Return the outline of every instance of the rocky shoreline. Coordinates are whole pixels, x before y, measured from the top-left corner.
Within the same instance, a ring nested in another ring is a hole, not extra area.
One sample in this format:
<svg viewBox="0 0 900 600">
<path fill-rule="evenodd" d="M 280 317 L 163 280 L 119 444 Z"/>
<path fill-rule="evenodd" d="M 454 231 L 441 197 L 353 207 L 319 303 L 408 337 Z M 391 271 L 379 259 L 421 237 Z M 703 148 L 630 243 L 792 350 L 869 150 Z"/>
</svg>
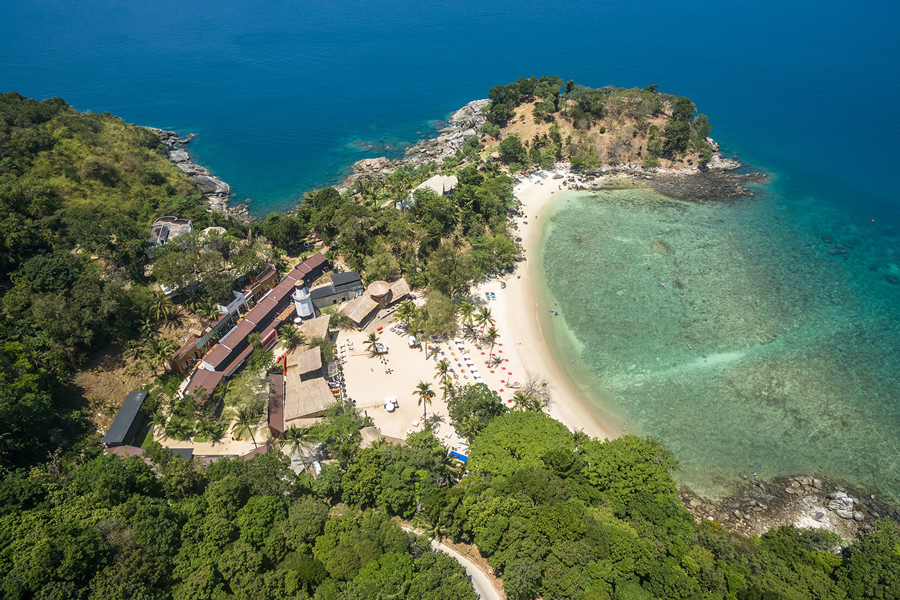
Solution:
<svg viewBox="0 0 900 600">
<path fill-rule="evenodd" d="M 737 174 L 729 172 L 742 167 L 739 161 L 721 157 L 719 146 L 713 139 L 707 138 L 715 152 L 706 167 L 693 166 L 684 169 L 646 168 L 635 163 L 603 166 L 593 172 L 575 172 L 567 165 L 557 165 L 552 171 L 543 171 L 556 179 L 562 179 L 559 189 L 592 190 L 613 189 L 634 182 L 651 187 L 665 196 L 684 201 L 710 201 L 754 196 L 744 184 L 768 182 L 767 176 L 761 173 Z M 483 112 L 490 100 L 481 99 L 470 102 L 450 116 L 448 123 L 437 138 L 423 140 L 407 150 L 403 158 L 393 160 L 383 157 L 359 160 L 351 166 L 352 173 L 334 188 L 341 192 L 347 191 L 357 180 L 367 177 L 383 178 L 402 166 L 418 166 L 431 161 L 439 161 L 454 156 L 469 136 L 476 135 L 483 137 L 479 130 L 486 121 Z"/>
<path fill-rule="evenodd" d="M 793 475 L 770 480 L 752 479 L 733 495 L 718 501 L 707 500 L 686 489 L 680 493 L 686 507 L 698 521 L 708 520 L 720 523 L 729 530 L 747 535 L 760 535 L 771 529 L 787 525 L 803 528 L 823 528 L 838 534 L 845 540 L 854 541 L 870 530 L 878 519 L 887 518 L 900 524 L 900 507 L 890 499 L 866 491 L 804 475 Z"/>
<path fill-rule="evenodd" d="M 479 130 L 486 121 L 483 112 L 489 103 L 489 99 L 479 99 L 468 103 L 450 116 L 446 126 L 439 130 L 439 136 L 421 141 L 406 150 L 403 158 L 391 160 L 385 157 L 381 157 L 359 160 L 351 166 L 352 173 L 339 184 L 334 186 L 338 191 L 343 192 L 350 188 L 357 180 L 366 177 L 382 178 L 402 166 L 418 166 L 433 161 L 439 161 L 454 156 L 463 145 L 467 136 L 480 135 Z"/>
<path fill-rule="evenodd" d="M 209 212 L 217 212 L 228 215 L 240 222 L 247 223 L 253 221 L 247 203 L 241 203 L 234 206 L 229 206 L 231 187 L 219 178 L 213 175 L 209 169 L 198 165 L 192 161 L 186 149 L 194 134 L 190 134 L 185 138 L 180 138 L 176 132 L 150 127 L 146 128 L 157 134 L 161 141 L 165 145 L 169 159 L 197 185 L 208 205 Z"/>
</svg>

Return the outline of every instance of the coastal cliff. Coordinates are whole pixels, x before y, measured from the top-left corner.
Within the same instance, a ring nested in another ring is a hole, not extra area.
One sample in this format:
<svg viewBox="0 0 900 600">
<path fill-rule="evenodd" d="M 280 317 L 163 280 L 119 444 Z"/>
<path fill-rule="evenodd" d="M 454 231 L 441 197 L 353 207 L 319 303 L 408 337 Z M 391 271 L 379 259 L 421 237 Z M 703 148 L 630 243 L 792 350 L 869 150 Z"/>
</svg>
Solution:
<svg viewBox="0 0 900 600">
<path fill-rule="evenodd" d="M 199 189 L 211 212 L 217 212 L 228 215 L 243 223 L 247 223 L 253 221 L 249 214 L 248 206 L 244 203 L 228 206 L 232 188 L 219 178 L 212 174 L 210 170 L 194 163 L 186 149 L 195 134 L 190 134 L 186 138 L 182 138 L 175 132 L 152 127 L 145 127 L 157 135 L 165 146 L 169 160 L 191 179 Z"/>
</svg>

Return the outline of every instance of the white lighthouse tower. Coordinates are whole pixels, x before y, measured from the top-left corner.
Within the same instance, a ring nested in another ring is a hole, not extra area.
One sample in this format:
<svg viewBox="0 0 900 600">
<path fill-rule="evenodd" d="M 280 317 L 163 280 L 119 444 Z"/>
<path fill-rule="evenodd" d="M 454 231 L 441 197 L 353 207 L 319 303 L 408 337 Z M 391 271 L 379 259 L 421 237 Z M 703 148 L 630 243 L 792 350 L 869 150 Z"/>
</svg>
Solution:
<svg viewBox="0 0 900 600">
<path fill-rule="evenodd" d="M 311 299 L 309 290 L 304 284 L 300 287 L 296 287 L 292 296 L 297 314 L 299 320 L 307 319 L 315 316 L 315 309 Z"/>
</svg>

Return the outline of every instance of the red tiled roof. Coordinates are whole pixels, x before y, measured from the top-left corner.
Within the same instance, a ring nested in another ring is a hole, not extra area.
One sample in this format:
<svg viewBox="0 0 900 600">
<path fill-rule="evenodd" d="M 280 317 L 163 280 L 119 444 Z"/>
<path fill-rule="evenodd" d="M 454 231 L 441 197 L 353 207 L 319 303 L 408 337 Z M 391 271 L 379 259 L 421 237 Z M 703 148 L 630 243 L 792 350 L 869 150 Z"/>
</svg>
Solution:
<svg viewBox="0 0 900 600">
<path fill-rule="evenodd" d="M 176 362 L 178 361 L 190 352 L 196 348 L 196 343 L 200 338 L 193 336 L 178 350 L 174 353 L 173 358 Z"/>
<path fill-rule="evenodd" d="M 256 329 L 256 323 L 245 317 L 229 334 L 220 340 L 219 346 L 224 346 L 230 349 L 234 349 L 243 341 Z"/>
<path fill-rule="evenodd" d="M 257 448 L 253 450 L 242 456 L 243 460 L 247 461 L 252 459 L 259 455 L 263 454 L 268 453 L 269 447 L 265 445 Z"/>
<path fill-rule="evenodd" d="M 274 373 L 269 376 L 273 386 L 274 392 L 269 401 L 268 421 L 269 427 L 281 434 L 285 431 L 284 422 L 284 375 Z"/>
<path fill-rule="evenodd" d="M 231 353 L 231 349 L 221 344 L 219 344 L 209 352 L 202 360 L 214 368 L 218 368 L 223 363 L 227 360 Z"/>
<path fill-rule="evenodd" d="M 194 391 L 202 387 L 210 395 L 216 387 L 220 384 L 225 375 L 220 372 L 210 371 L 203 369 L 197 369 L 191 376 L 190 380 L 186 388 L 186 394 L 193 394 Z"/>
<path fill-rule="evenodd" d="M 234 357 L 232 361 L 226 366 L 222 370 L 225 376 L 229 377 L 240 367 L 243 362 L 253 351 L 253 347 L 249 345 L 244 350 Z"/>
<path fill-rule="evenodd" d="M 311 256 L 305 260 L 303 264 L 305 264 L 312 268 L 315 268 L 327 262 L 327 258 L 320 252 Z"/>
</svg>

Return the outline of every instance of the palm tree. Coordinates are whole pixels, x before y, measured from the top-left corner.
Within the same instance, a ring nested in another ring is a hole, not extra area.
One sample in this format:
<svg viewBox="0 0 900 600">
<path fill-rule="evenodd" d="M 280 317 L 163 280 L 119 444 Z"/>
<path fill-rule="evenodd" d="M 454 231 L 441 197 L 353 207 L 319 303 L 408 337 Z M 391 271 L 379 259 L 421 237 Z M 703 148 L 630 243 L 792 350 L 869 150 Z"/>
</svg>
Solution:
<svg viewBox="0 0 900 600">
<path fill-rule="evenodd" d="M 154 335 L 155 329 L 155 324 L 153 320 L 149 317 L 144 319 L 141 325 L 141 335 L 146 339 L 150 339 Z"/>
<path fill-rule="evenodd" d="M 412 323 L 417 317 L 418 309 L 412 301 L 406 300 L 398 308 L 395 314 L 409 329 Z"/>
<path fill-rule="evenodd" d="M 198 436 L 204 437 L 211 443 L 215 443 L 221 440 L 224 433 L 219 423 L 209 418 L 201 418 L 197 424 L 196 431 Z"/>
<path fill-rule="evenodd" d="M 528 395 L 521 391 L 516 391 L 513 397 L 514 408 L 517 410 L 524 411 L 531 409 L 534 405 L 533 399 Z"/>
<path fill-rule="evenodd" d="M 489 343 L 490 347 L 489 353 L 491 357 L 491 362 L 494 362 L 493 352 L 492 352 L 496 342 L 499 337 L 499 333 L 496 327 L 491 326 L 488 330 L 484 337 L 485 341 Z"/>
<path fill-rule="evenodd" d="M 450 364 L 448 360 L 442 359 L 436 363 L 435 367 L 439 378 L 442 383 L 450 379 Z"/>
<path fill-rule="evenodd" d="M 240 438 L 246 433 L 250 435 L 255 447 L 257 446 L 253 432 L 258 422 L 258 417 L 249 407 L 239 407 L 235 414 L 235 421 L 231 431 Z"/>
<path fill-rule="evenodd" d="M 174 303 L 161 291 L 155 290 L 152 292 L 148 309 L 149 315 L 157 321 L 166 320 L 170 319 L 175 311 Z"/>
<path fill-rule="evenodd" d="M 424 416 L 423 418 L 427 420 L 427 407 L 434 395 L 430 384 L 422 381 L 421 380 L 418 384 L 414 393 L 418 398 L 418 405 L 424 407 Z"/>
<path fill-rule="evenodd" d="M 460 318 L 464 326 L 471 330 L 473 326 L 475 314 L 475 307 L 466 299 L 462 299 L 457 306 L 456 311 Z"/>
<path fill-rule="evenodd" d="M 139 343 L 135 340 L 130 340 L 125 343 L 124 353 L 128 358 L 135 359 L 139 358 L 142 354 L 142 350 Z"/>
<path fill-rule="evenodd" d="M 370 333 L 366 339 L 365 344 L 366 349 L 374 356 L 377 352 L 379 341 L 379 337 L 374 333 Z"/>
<path fill-rule="evenodd" d="M 280 332 L 281 338 L 285 344 L 288 352 L 289 352 L 298 346 L 306 343 L 305 337 L 293 323 L 285 323 L 281 328 Z"/>
<path fill-rule="evenodd" d="M 194 423 L 187 418 L 176 415 L 173 415 L 169 420 L 166 426 L 166 436 L 175 439 L 181 440 L 183 441 L 188 439 L 194 430 Z"/>
<path fill-rule="evenodd" d="M 452 398 L 454 396 L 455 390 L 452 380 L 448 378 L 441 381 L 441 387 L 443 395 L 443 399 L 446 401 L 448 398 Z"/>
<path fill-rule="evenodd" d="M 165 364 L 178 347 L 173 340 L 166 338 L 161 339 L 157 338 L 151 338 L 147 344 L 144 355 L 146 360 L 153 368 L 157 368 Z"/>
<path fill-rule="evenodd" d="M 291 455 L 295 453 L 300 456 L 305 468 L 308 468 L 306 451 L 314 446 L 314 442 L 310 438 L 310 427 L 300 427 L 293 425 L 284 432 L 284 436 L 279 443 L 284 447 L 288 447 Z"/>
<path fill-rule="evenodd" d="M 475 317 L 475 323 L 479 326 L 483 328 L 488 325 L 494 325 L 494 319 L 492 318 L 491 311 L 488 307 L 482 307 L 477 313 Z"/>
<path fill-rule="evenodd" d="M 458 433 L 467 439 L 471 443 L 476 437 L 482 426 L 481 420 L 476 414 L 470 414 L 463 419 L 461 423 L 456 423 L 454 427 Z"/>
</svg>

